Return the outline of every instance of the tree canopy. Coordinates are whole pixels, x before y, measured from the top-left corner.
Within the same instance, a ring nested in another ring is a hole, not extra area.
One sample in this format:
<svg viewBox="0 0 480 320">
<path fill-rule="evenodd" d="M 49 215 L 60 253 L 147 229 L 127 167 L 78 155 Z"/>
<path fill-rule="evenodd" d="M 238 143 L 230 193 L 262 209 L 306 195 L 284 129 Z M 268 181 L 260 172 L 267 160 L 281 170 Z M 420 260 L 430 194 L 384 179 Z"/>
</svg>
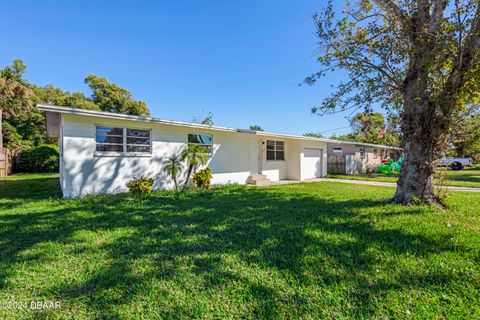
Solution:
<svg viewBox="0 0 480 320">
<path fill-rule="evenodd" d="M 118 86 L 118 85 L 111 83 L 105 78 L 90 74 L 85 79 L 85 83 L 89 86 L 92 91 L 92 94 L 90 100 L 103 111 L 127 114 L 141 116 L 150 116 L 150 112 L 145 102 L 136 100 L 134 100 L 132 94 L 127 90 Z"/>
<path fill-rule="evenodd" d="M 350 121 L 350 125 L 352 129 L 352 140 L 362 142 L 389 145 L 399 147 L 400 145 L 401 138 L 396 125 L 395 118 L 391 117 L 390 121 L 386 121 L 382 113 L 376 112 L 358 112 Z M 385 131 L 382 137 L 377 136 L 385 129 Z"/>
<path fill-rule="evenodd" d="M 317 133 L 312 132 L 308 133 L 304 133 L 303 136 L 308 137 L 321 138 L 325 137 L 320 133 Z"/>
<path fill-rule="evenodd" d="M 460 157 L 469 156 L 477 160 L 480 160 L 480 115 L 478 106 L 472 108 L 456 121 L 456 126 L 451 130 L 450 139 L 452 147 L 453 155 Z"/>
<path fill-rule="evenodd" d="M 251 130 L 256 131 L 264 131 L 264 130 L 261 126 L 257 125 L 252 125 L 248 128 Z"/>
</svg>

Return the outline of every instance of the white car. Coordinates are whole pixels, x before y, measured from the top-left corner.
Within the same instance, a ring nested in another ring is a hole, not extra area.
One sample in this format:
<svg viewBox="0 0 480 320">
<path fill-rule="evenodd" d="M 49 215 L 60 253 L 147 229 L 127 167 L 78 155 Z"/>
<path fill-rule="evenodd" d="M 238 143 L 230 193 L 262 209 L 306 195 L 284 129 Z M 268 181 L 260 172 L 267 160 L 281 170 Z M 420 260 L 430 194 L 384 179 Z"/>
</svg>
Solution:
<svg viewBox="0 0 480 320">
<path fill-rule="evenodd" d="M 448 166 L 452 168 L 452 170 L 459 170 L 463 169 L 464 166 L 472 166 L 473 164 L 473 160 L 474 159 L 465 157 L 461 158 L 447 157 L 445 158 L 441 158 L 437 160 L 437 165 L 440 166 Z"/>
</svg>

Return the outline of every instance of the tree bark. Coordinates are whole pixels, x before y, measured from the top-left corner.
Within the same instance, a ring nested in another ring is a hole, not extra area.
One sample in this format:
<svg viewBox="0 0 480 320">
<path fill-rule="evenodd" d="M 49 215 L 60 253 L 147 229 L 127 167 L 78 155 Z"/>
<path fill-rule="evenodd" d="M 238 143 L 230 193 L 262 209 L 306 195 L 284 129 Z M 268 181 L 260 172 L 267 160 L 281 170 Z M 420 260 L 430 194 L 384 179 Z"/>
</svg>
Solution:
<svg viewBox="0 0 480 320">
<path fill-rule="evenodd" d="M 401 169 L 399 178 L 397 182 L 397 187 L 393 201 L 396 203 L 410 204 L 415 198 L 427 203 L 441 203 L 439 198 L 435 195 L 433 182 L 435 169 L 433 162 L 435 155 L 431 145 L 427 145 L 420 141 L 413 138 L 405 142 L 405 159 Z"/>
<path fill-rule="evenodd" d="M 442 103 L 432 103 L 428 97 L 422 98 L 417 90 L 422 90 L 421 86 L 418 82 L 405 94 L 404 109 L 402 115 L 401 123 L 405 146 L 404 149 L 404 160 L 397 183 L 397 187 L 393 201 L 397 203 L 409 204 L 415 198 L 427 203 L 435 203 L 443 206 L 441 199 L 434 192 L 434 187 L 435 161 L 439 156 L 445 145 L 446 133 L 449 125 L 448 118 L 442 111 L 444 109 Z"/>
<path fill-rule="evenodd" d="M 416 198 L 423 202 L 443 205 L 440 198 L 434 194 L 434 185 L 435 161 L 444 147 L 445 139 L 449 124 L 448 115 L 444 114 L 444 103 L 453 103 L 453 101 L 432 101 L 426 86 L 427 81 L 426 68 L 420 62 L 420 65 L 412 65 L 406 78 L 404 84 L 405 91 L 404 96 L 404 106 L 401 116 L 401 124 L 404 142 L 404 162 L 401 169 L 393 202 L 398 203 L 409 204 Z"/>
</svg>

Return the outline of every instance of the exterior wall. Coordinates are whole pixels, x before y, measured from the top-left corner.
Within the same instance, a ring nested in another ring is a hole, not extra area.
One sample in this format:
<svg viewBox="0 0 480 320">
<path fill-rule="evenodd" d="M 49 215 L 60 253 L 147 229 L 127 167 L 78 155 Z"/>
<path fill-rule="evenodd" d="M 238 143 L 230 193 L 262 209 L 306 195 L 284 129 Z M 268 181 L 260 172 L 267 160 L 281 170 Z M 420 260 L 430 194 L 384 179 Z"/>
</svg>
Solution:
<svg viewBox="0 0 480 320">
<path fill-rule="evenodd" d="M 342 148 L 342 155 L 354 155 L 356 150 L 355 149 L 355 145 L 351 144 L 331 143 L 327 143 L 328 149 L 327 148 L 328 155 L 334 154 L 333 153 L 333 148 Z"/>
<path fill-rule="evenodd" d="M 127 191 L 126 183 L 132 179 L 143 176 L 155 178 L 155 189 L 173 188 L 173 182 L 169 176 L 162 171 L 162 164 L 169 156 L 180 153 L 187 145 L 188 133 L 212 134 L 213 138 L 213 154 L 207 164 L 213 174 L 212 184 L 234 183 L 245 184 L 248 176 L 259 172 L 266 175 L 271 181 L 277 181 L 281 179 L 302 180 L 310 178 L 302 169 L 302 160 L 304 156 L 304 148 L 322 149 L 321 177 L 326 174 L 327 162 L 327 143 L 318 141 L 309 141 L 287 138 L 259 136 L 248 133 L 193 128 L 156 123 L 106 118 L 98 116 L 63 114 L 60 123 L 60 183 L 65 197 L 76 197 L 99 193 L 113 193 Z M 152 146 L 151 153 L 139 154 L 117 154 L 96 152 L 95 133 L 95 125 L 145 129 L 151 130 Z M 268 140 L 284 141 L 285 161 L 266 161 L 266 141 Z M 185 177 L 179 177 L 182 183 Z"/>
<path fill-rule="evenodd" d="M 261 162 L 262 174 L 266 176 L 270 181 L 277 181 L 283 179 L 287 179 L 288 175 L 288 167 L 287 163 L 289 160 L 289 144 L 286 139 L 271 137 L 273 138 L 262 138 L 261 143 Z M 280 141 L 284 141 L 285 155 L 285 160 L 266 160 L 266 140 Z"/>
<path fill-rule="evenodd" d="M 288 140 L 287 142 L 289 146 L 287 154 L 288 161 L 287 176 L 288 180 L 301 180 L 301 160 L 300 156 L 301 152 L 301 145 L 300 141 L 296 140 Z"/>
<path fill-rule="evenodd" d="M 349 144 L 335 143 L 328 143 L 328 154 L 331 155 L 333 154 L 333 148 L 341 147 L 343 152 L 343 156 L 350 156 L 346 162 L 346 166 L 350 169 L 345 170 L 350 173 L 348 174 L 366 173 L 369 169 L 380 165 L 383 158 L 385 154 L 389 157 L 391 153 L 397 154 L 398 153 L 395 149 L 389 148 L 366 146 Z M 363 157 L 360 156 L 360 150 L 361 146 L 365 148 L 365 156 Z M 377 157 L 374 156 L 374 149 L 377 149 Z"/>
<path fill-rule="evenodd" d="M 251 174 L 250 170 L 251 148 L 249 148 L 252 139 L 258 140 L 258 137 L 247 134 L 193 128 L 169 126 L 163 124 L 111 119 L 96 117 L 64 114 L 62 128 L 61 181 L 64 197 L 74 197 L 103 192 L 112 193 L 125 191 L 127 182 L 136 177 L 147 176 L 156 178 L 154 188 L 173 188 L 173 183 L 171 178 L 162 172 L 162 164 L 170 155 L 179 153 L 187 146 L 187 133 L 207 133 L 213 135 L 213 155 L 207 164 L 213 173 L 212 183 L 245 183 L 247 178 Z M 144 129 L 152 129 L 152 153 L 139 155 L 118 155 L 112 156 L 104 155 L 95 152 L 95 125 L 102 125 Z"/>
</svg>

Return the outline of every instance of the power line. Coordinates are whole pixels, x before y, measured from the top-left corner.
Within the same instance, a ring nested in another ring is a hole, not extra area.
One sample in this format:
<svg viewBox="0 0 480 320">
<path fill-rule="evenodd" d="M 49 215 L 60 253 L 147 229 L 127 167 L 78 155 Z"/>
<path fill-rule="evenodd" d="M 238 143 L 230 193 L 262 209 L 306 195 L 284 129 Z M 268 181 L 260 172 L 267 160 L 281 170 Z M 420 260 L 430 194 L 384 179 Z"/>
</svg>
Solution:
<svg viewBox="0 0 480 320">
<path fill-rule="evenodd" d="M 322 133 L 338 130 L 347 128 L 351 128 L 348 126 L 343 126 L 345 127 L 341 127 L 327 130 L 321 131 L 319 132 Z"/>
</svg>

